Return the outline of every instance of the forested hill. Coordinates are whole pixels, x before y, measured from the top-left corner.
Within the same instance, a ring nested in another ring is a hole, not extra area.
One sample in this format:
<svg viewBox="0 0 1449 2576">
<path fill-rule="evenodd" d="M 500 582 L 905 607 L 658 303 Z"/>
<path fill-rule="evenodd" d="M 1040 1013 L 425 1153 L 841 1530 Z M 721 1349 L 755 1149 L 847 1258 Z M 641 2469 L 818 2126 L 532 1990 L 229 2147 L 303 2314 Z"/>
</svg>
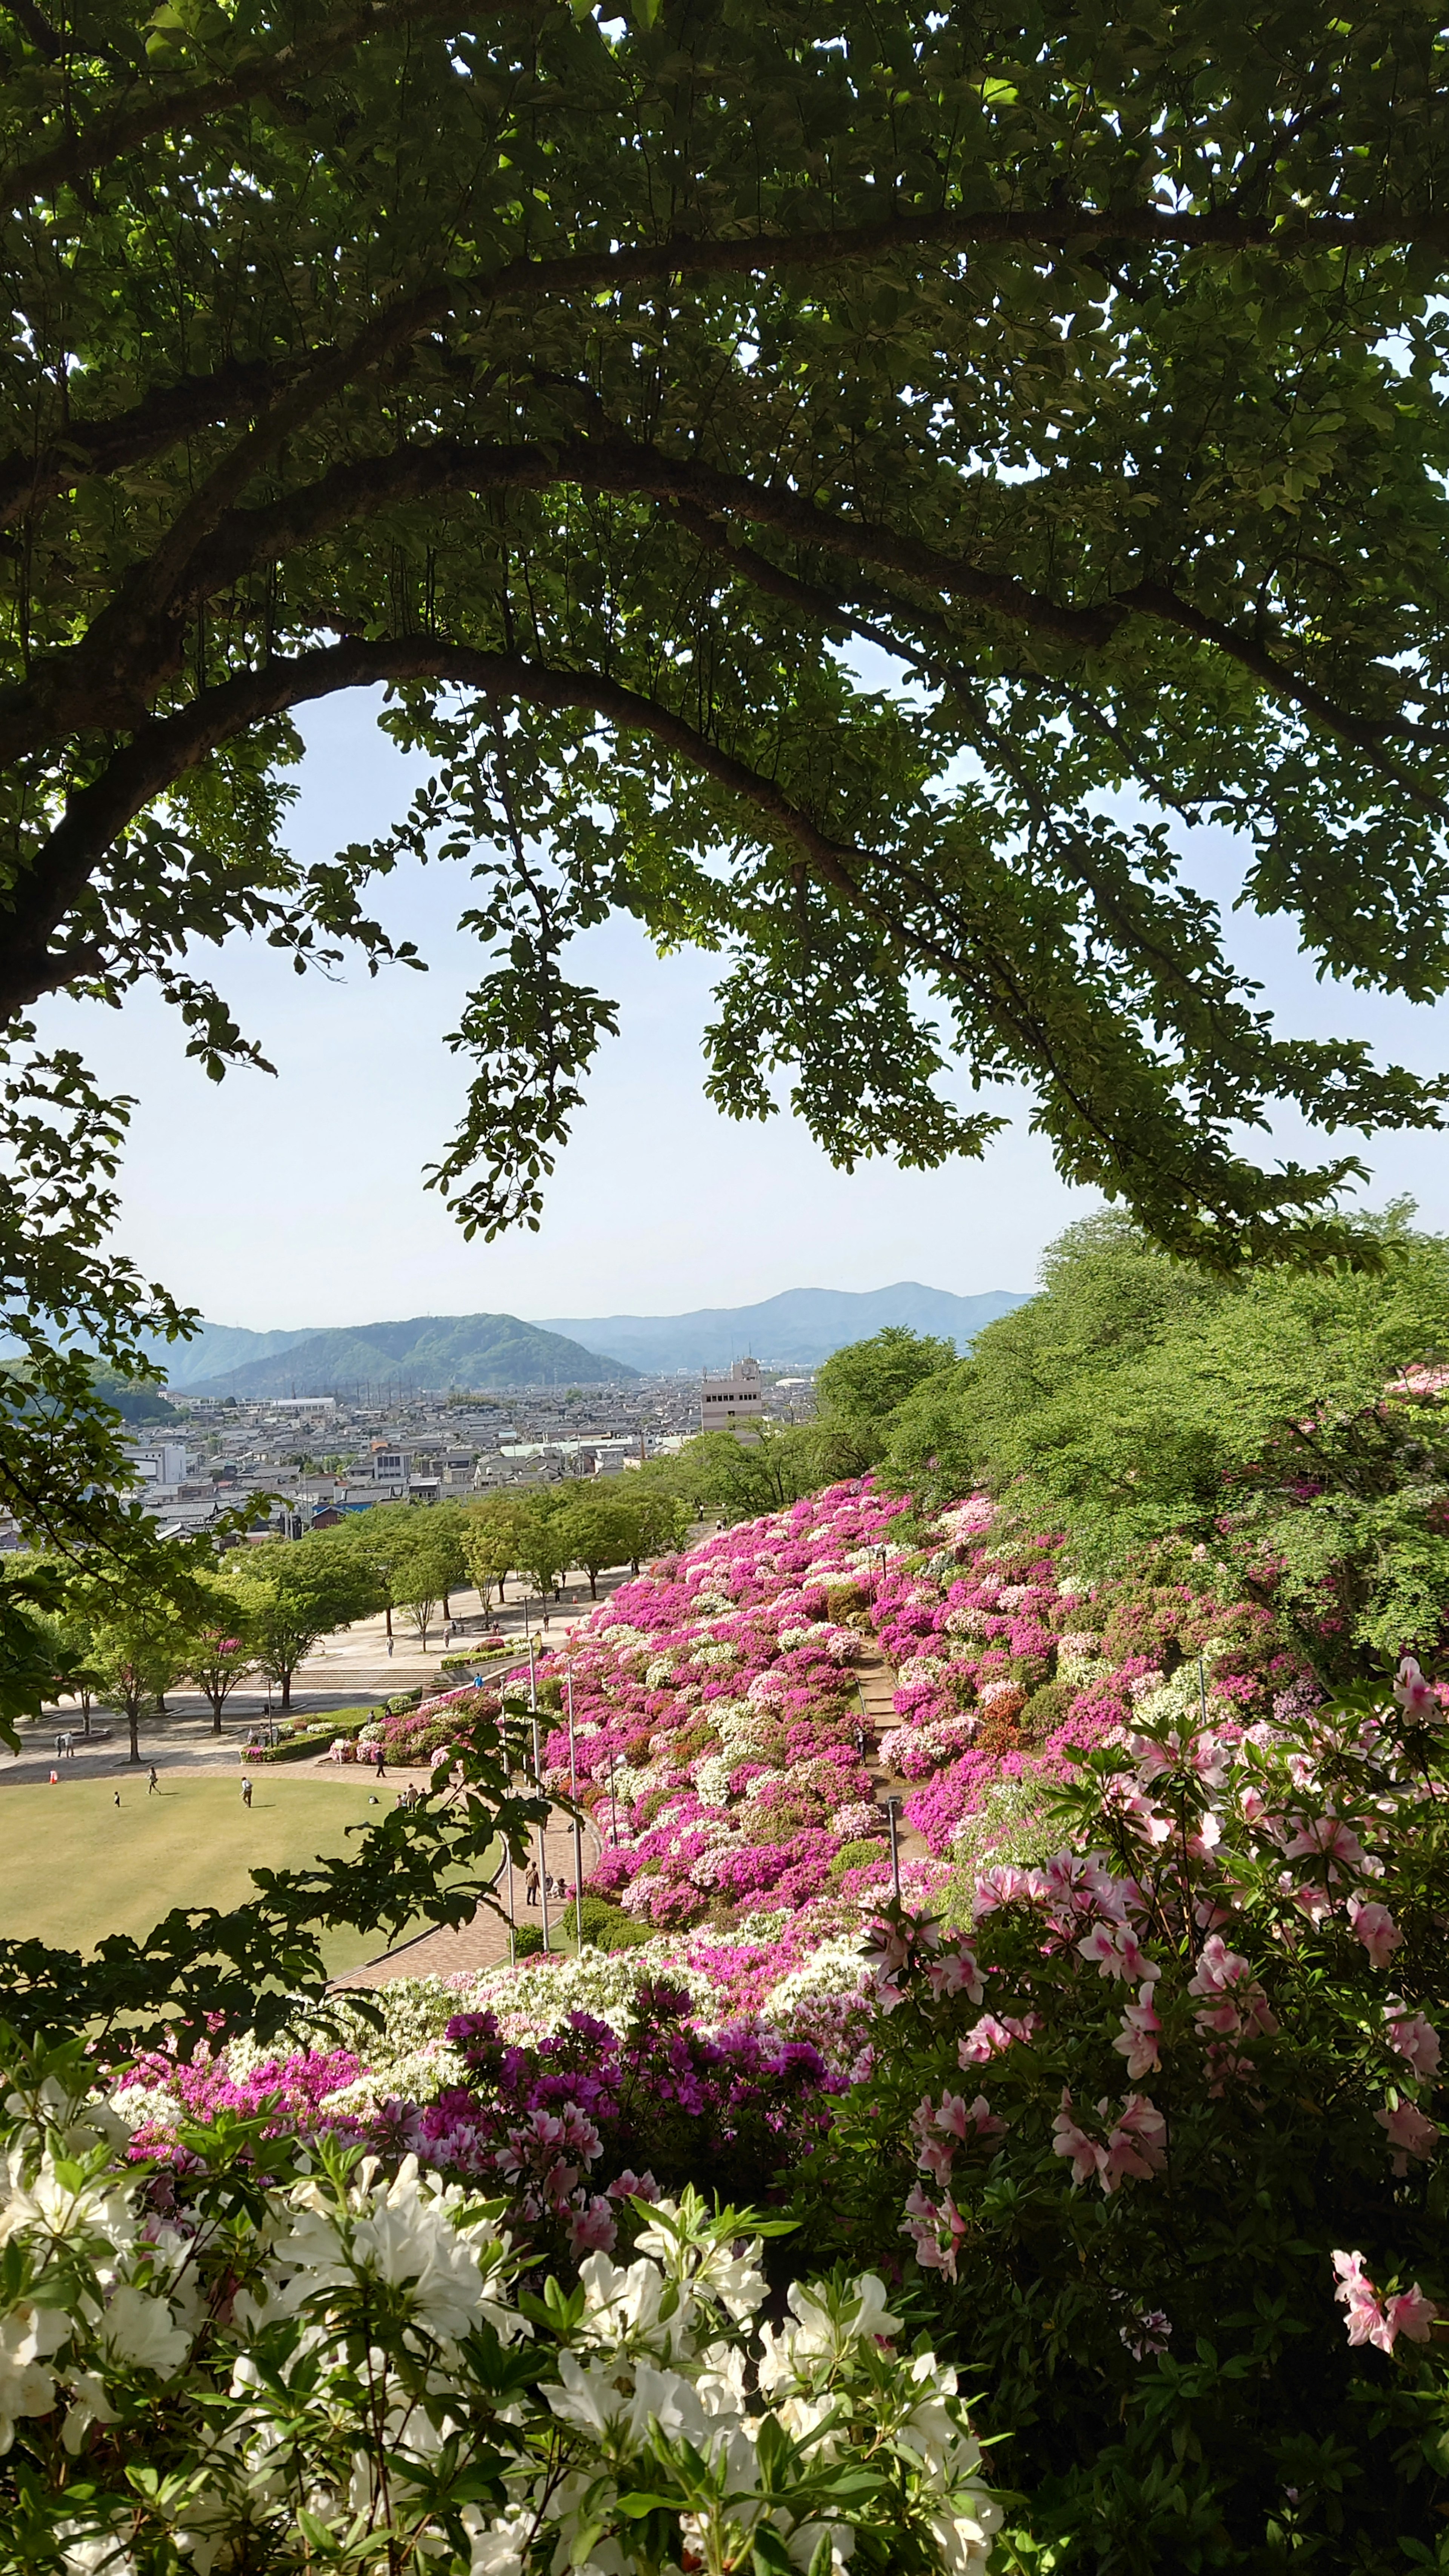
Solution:
<svg viewBox="0 0 1449 2576">
<path fill-rule="evenodd" d="M 814 1367 L 847 1344 L 893 1325 L 949 1339 L 962 1351 L 985 1324 L 1027 1302 L 1023 1293 L 999 1290 L 963 1297 L 915 1282 L 901 1282 L 869 1293 L 795 1288 L 753 1305 L 699 1310 L 676 1316 L 619 1315 L 593 1319 L 548 1319 L 543 1329 L 566 1334 L 624 1359 L 643 1372 L 712 1368 L 749 1352 L 767 1365 Z"/>
<path fill-rule="evenodd" d="M 462 1317 L 425 1317 L 320 1331 L 296 1340 L 282 1351 L 254 1359 L 191 1385 L 188 1393 L 258 1397 L 352 1393 L 365 1388 L 396 1390 L 591 1384 L 634 1377 L 638 1372 L 627 1364 L 585 1348 L 575 1340 L 508 1315 L 482 1314 Z"/>
</svg>

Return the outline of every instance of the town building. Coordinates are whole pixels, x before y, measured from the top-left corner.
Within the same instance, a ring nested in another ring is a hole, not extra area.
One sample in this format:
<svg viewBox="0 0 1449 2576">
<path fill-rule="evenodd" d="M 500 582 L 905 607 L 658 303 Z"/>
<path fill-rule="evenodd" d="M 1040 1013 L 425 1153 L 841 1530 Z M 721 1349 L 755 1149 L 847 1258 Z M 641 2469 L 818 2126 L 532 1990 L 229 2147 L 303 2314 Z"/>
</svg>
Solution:
<svg viewBox="0 0 1449 2576">
<path fill-rule="evenodd" d="M 758 1423 L 764 1411 L 764 1388 L 759 1365 L 753 1357 L 747 1356 L 732 1363 L 728 1376 L 704 1376 L 701 1390 L 701 1429 L 706 1432 L 715 1429 L 732 1430 L 740 1423 Z"/>
</svg>

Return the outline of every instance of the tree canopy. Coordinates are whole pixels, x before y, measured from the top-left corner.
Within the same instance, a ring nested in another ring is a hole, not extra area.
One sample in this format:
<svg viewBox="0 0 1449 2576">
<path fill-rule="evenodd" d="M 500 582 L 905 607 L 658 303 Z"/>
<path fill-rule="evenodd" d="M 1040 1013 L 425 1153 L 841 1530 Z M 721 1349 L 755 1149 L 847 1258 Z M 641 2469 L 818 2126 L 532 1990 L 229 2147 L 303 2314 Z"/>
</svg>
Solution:
<svg viewBox="0 0 1449 2576">
<path fill-rule="evenodd" d="M 613 907 L 725 958 L 709 1086 L 734 1114 L 767 1115 L 772 1069 L 837 1160 L 885 1149 L 919 1165 L 983 1149 L 996 1121 L 942 1099 L 942 1057 L 1026 1082 L 1064 1174 L 1121 1195 L 1160 1237 L 1230 1262 L 1266 1245 L 1322 1245 L 1343 1162 L 1258 1169 L 1229 1131 L 1280 1099 L 1329 1129 L 1429 1121 L 1441 1092 L 1343 1045 L 1278 1038 L 1225 958 L 1213 909 L 1173 876 L 1175 820 L 1210 813 L 1242 834 L 1252 903 L 1291 914 L 1326 967 L 1420 997 L 1445 987 L 1444 445 L 1445 39 L 1423 8 L 1151 0 L 1126 18 L 1076 9 L 645 0 L 624 20 L 552 0 L 134 8 L 109 0 L 61 16 L 12 0 L 5 28 L 0 183 L 14 328 L 0 363 L 0 502 L 7 524 L 3 1011 L 23 1062 L 25 1014 L 46 994 L 160 984 L 211 1070 L 253 1052 L 194 952 L 241 927 L 314 964 L 355 943 L 372 965 L 399 954 L 367 911 L 369 882 L 409 853 L 467 857 L 485 970 L 452 1042 L 479 1061 L 462 1124 L 432 1176 L 484 1230 L 529 1216 L 614 1005 L 565 972 L 569 937 Z M 432 753 L 436 773 L 396 832 L 306 865 L 281 844 L 297 710 L 334 691 L 385 686 L 392 732 Z M 47 1060 L 42 1125 L 114 1114 Z M 102 1284 L 83 1223 L 68 1294 Z"/>
<path fill-rule="evenodd" d="M 1336 1252 L 1357 1238 L 1335 1203 L 1354 1156 L 1260 1166 L 1239 1142 L 1281 1103 L 1327 1134 L 1437 1122 L 1444 1086 L 1274 1029 L 1174 856 L 1183 820 L 1211 816 L 1240 836 L 1249 905 L 1290 915 L 1325 970 L 1422 1000 L 1446 987 L 1444 347 L 1445 37 L 1422 7 L 1147 0 L 1130 15 L 832 0 L 641 0 L 626 18 L 559 1 L 258 0 L 258 6 L 0 7 L 0 215 L 13 324 L 0 360 L 5 672 L 0 682 L 1 1303 L 35 1376 L 0 1388 L 0 1495 L 32 1525 L 103 1521 L 116 1444 L 50 1349 L 73 1333 L 124 1381 L 183 1319 L 108 1243 L 127 1114 L 29 1016 L 48 996 L 160 988 L 210 1073 L 256 1058 L 201 952 L 240 930 L 313 967 L 421 963 L 372 916 L 372 886 L 408 859 L 463 861 L 481 974 L 449 1042 L 475 1067 L 458 1129 L 430 1174 L 469 1230 L 530 1222 L 615 1005 L 569 971 L 569 940 L 614 909 L 722 960 L 707 1087 L 732 1115 L 770 1115 L 779 1086 L 837 1162 L 883 1151 L 922 1167 L 985 1150 L 998 1119 L 942 1090 L 943 1068 L 1022 1083 L 1063 1175 L 1123 1200 L 1156 1239 L 1211 1265 Z M 375 842 L 304 860 L 283 842 L 299 710 L 338 690 L 389 691 L 383 722 L 432 761 L 431 783 Z"/>
<path fill-rule="evenodd" d="M 1449 1350 L 1449 1241 L 1415 1231 L 1404 1208 L 1379 1221 L 1380 1267 L 1365 1274 L 1343 1263 L 1309 1275 L 1280 1267 L 1235 1283 L 1171 1260 L 1121 1217 L 1108 1214 L 1070 1229 L 1046 1257 L 1042 1295 L 983 1329 L 968 1359 L 926 1381 L 894 1416 L 888 1471 L 917 1490 L 951 1498 L 985 1482 L 1029 1525 L 1069 1528 L 1074 1556 L 1090 1569 L 1116 1566 L 1163 1540 L 1194 1548 L 1211 1571 L 1232 1565 L 1288 1621 L 1310 1628 L 1319 1660 L 1396 1658 L 1406 1646 L 1441 1650 L 1449 1585 L 1449 1446 L 1443 1393 Z"/>
</svg>

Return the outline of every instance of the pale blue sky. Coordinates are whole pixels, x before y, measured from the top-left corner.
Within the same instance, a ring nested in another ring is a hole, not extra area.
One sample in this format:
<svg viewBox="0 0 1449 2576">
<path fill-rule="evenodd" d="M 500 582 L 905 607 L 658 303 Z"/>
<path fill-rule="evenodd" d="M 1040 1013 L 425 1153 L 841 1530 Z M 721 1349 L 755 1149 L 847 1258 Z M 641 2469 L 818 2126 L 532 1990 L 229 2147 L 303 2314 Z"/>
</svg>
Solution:
<svg viewBox="0 0 1449 2576">
<path fill-rule="evenodd" d="M 1062 1187 L 1044 1146 L 1019 1123 L 978 1163 L 911 1175 L 880 1163 L 840 1175 L 788 1117 L 741 1127 L 719 1117 L 702 1097 L 699 1029 L 710 1015 L 711 960 L 693 955 L 660 963 L 632 927 L 614 924 L 574 948 L 586 977 L 620 1001 L 622 1036 L 605 1050 L 537 1234 L 470 1246 L 420 1177 L 455 1118 L 467 1071 L 441 1044 L 476 968 L 477 948 L 453 926 L 468 894 L 463 873 L 430 869 L 381 886 L 374 907 L 393 932 L 416 939 L 432 971 L 299 979 L 275 952 L 243 942 L 197 954 L 277 1068 L 276 1080 L 239 1070 L 218 1088 L 185 1059 L 182 1031 L 152 995 L 137 995 L 120 1014 L 57 1001 L 42 1016 L 46 1034 L 80 1046 L 103 1077 L 139 1100 L 123 1180 L 122 1247 L 212 1320 L 266 1329 L 487 1309 L 533 1316 L 677 1311 L 706 1304 L 751 1302 L 795 1285 L 864 1289 L 911 1277 L 962 1294 L 1031 1286 L 1042 1246 L 1093 1199 Z M 406 799 L 406 771 L 357 695 L 312 712 L 292 836 L 309 859 L 384 831 Z M 1286 929 L 1239 917 L 1230 935 L 1242 963 L 1261 978 L 1285 1026 L 1309 1035 L 1357 1034 L 1423 1072 L 1449 1064 L 1449 1003 L 1431 1011 L 1318 986 Z M 1426 1221 L 1449 1228 L 1449 1137 L 1388 1139 L 1372 1151 L 1377 1195 L 1413 1194 Z M 1216 895 L 1231 892 L 1233 855 L 1222 834 L 1195 835 L 1192 873 Z M 1283 1130 L 1280 1147 L 1319 1156 L 1333 1149 Z"/>
</svg>

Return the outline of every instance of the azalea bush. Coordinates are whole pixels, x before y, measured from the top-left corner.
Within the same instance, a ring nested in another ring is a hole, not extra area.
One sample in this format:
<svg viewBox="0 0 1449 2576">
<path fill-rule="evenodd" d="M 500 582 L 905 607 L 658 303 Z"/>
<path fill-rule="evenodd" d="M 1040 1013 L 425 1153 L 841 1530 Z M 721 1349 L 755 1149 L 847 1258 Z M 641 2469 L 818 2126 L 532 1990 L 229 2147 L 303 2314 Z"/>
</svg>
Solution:
<svg viewBox="0 0 1449 2576">
<path fill-rule="evenodd" d="M 1030 2495 L 1030 2545 L 1056 2565 L 1149 2570 L 1308 2563 L 1365 2571 L 1444 2562 L 1449 2440 L 1441 2318 L 1449 2315 L 1440 2106 L 1441 2022 L 1449 2000 L 1449 1762 L 1438 1699 L 1408 1660 L 1396 1690 L 1252 1722 L 1194 1666 L 1141 1697 L 1131 1724 L 1080 1758 L 1057 1803 L 1070 1845 L 1040 1865 L 988 1867 L 976 1881 L 970 1927 L 887 1908 L 876 1927 L 871 2052 L 801 2190 L 816 2257 L 899 2241 L 908 2270 L 934 2287 L 935 2333 L 957 2363 L 979 2375 L 1005 2481 Z"/>
<path fill-rule="evenodd" d="M 998 2520 L 950 2367 L 904 2335 L 876 2274 L 795 2286 L 782 2316 L 763 2322 L 762 2228 L 732 2208 L 707 2214 L 697 2194 L 647 2209 L 633 2262 L 588 2253 L 572 2286 L 525 2273 L 492 2201 L 404 2162 L 393 2174 L 337 2138 L 283 2139 L 236 2115 L 184 2135 L 185 2171 L 129 2161 L 126 2127 L 76 2051 L 11 2058 L 0 2176 L 0 2568 L 27 2576 L 203 2576 L 344 2567 L 361 2576 L 535 2576 L 567 2566 L 589 2576 L 706 2571 L 959 2570 L 983 2567 Z"/>
<path fill-rule="evenodd" d="M 984 1824 L 1013 1790 L 1015 1817 L 1068 1775 L 1074 1756 L 1129 1719 L 1138 1701 L 1202 1655 L 1213 1688 L 1248 1718 L 1268 1716 L 1285 1692 L 1319 1694 L 1299 1645 L 1284 1643 L 1270 1602 L 1237 1594 L 1203 1552 L 1170 1549 L 1108 1582 L 1077 1573 L 1063 1532 L 1033 1533 L 982 1492 L 925 1518 L 863 1477 L 833 1486 L 786 1510 L 728 1529 L 619 1588 L 539 1670 L 538 1692 L 554 1716 L 546 1742 L 547 1783 L 588 1810 L 603 1847 L 590 1872 L 590 1889 L 654 1931 L 679 1931 L 762 1909 L 831 1906 L 832 1928 L 853 1920 L 856 1900 L 890 1881 L 856 1664 L 875 1647 L 893 1668 L 895 1721 L 879 1741 L 880 1764 L 907 1786 L 903 1813 L 941 1870 L 915 1859 L 917 1896 L 940 1900 L 951 1860 L 982 1851 Z M 517 1678 L 502 1693 L 522 1712 L 529 1685 Z"/>
<path fill-rule="evenodd" d="M 784 2037 L 754 2016 L 708 2034 L 695 2025 L 688 1989 L 640 1978 L 620 2029 L 574 2006 L 555 2027 L 520 2040 L 504 2033 L 492 2009 L 451 2014 L 430 2061 L 389 2066 L 345 2048 L 306 2047 L 281 2056 L 238 2047 L 179 2063 L 156 2051 L 127 2070 L 116 2103 L 135 2123 L 130 2154 L 186 2172 L 194 2136 L 240 2117 L 259 2122 L 262 2141 L 330 2132 L 382 2152 L 393 2166 L 408 2154 L 453 2179 L 467 2178 L 501 2197 L 513 2241 L 565 2262 L 592 2248 L 612 2251 L 632 2223 L 632 2206 L 692 2184 L 720 2201 L 780 2196 L 780 2180 L 825 2133 L 830 2100 L 846 2083 L 808 2040 Z"/>
</svg>

